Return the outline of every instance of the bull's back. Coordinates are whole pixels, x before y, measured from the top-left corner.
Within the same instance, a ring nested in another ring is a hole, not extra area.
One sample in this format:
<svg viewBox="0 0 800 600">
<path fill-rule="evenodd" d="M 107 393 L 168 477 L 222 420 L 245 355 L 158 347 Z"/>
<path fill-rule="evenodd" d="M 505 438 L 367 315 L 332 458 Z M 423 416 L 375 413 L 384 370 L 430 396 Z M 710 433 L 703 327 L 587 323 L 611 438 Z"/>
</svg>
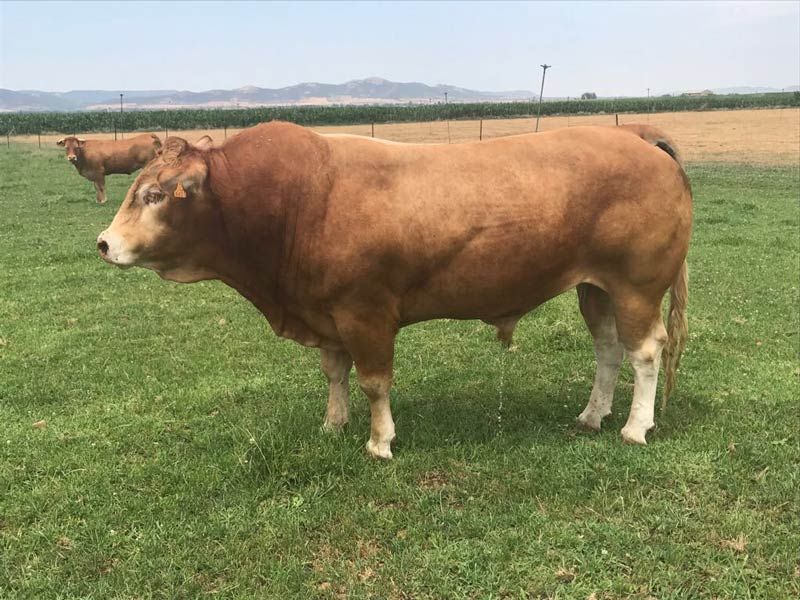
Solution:
<svg viewBox="0 0 800 600">
<path fill-rule="evenodd" d="M 104 146 L 99 149 L 106 174 L 129 174 L 141 168 L 155 157 L 157 149 L 162 145 L 156 136 L 149 134 L 143 134 L 125 141 L 106 142 Z"/>
</svg>

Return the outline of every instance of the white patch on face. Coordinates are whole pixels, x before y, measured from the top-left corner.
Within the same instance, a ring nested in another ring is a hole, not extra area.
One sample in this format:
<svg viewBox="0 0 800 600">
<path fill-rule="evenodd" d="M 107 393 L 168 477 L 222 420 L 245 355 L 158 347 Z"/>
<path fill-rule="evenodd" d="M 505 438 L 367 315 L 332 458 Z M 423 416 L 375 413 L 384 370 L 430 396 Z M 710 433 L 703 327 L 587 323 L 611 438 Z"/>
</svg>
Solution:
<svg viewBox="0 0 800 600">
<path fill-rule="evenodd" d="M 102 258 L 107 262 L 125 268 L 135 265 L 135 257 L 128 251 L 125 248 L 124 242 L 121 237 L 107 229 L 98 236 L 98 244 L 105 243 L 108 249 L 102 254 Z"/>
</svg>

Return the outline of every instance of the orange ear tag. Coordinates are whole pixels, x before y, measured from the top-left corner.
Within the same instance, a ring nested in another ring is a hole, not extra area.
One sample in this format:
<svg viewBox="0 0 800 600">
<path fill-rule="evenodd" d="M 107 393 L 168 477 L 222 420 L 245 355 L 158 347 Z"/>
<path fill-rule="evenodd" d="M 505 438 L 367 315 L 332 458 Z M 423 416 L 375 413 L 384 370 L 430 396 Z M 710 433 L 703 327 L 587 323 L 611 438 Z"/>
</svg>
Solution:
<svg viewBox="0 0 800 600">
<path fill-rule="evenodd" d="M 186 198 L 187 194 L 185 190 L 179 182 L 173 194 L 174 197 L 179 198 Z"/>
</svg>

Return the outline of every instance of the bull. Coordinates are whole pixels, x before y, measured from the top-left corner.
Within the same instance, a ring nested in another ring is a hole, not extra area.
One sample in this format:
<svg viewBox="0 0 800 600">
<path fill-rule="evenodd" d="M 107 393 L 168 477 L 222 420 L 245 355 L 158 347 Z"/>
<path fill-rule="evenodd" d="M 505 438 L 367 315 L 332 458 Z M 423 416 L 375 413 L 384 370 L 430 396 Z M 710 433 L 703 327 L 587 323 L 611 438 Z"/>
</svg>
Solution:
<svg viewBox="0 0 800 600">
<path fill-rule="evenodd" d="M 367 450 L 373 457 L 391 459 L 395 428 L 390 408 L 395 338 L 401 327 L 434 318 L 479 319 L 507 331 L 523 315 L 555 296 L 577 287 L 580 310 L 594 341 L 597 369 L 588 403 L 577 422 L 596 431 L 611 410 L 617 374 L 625 354 L 631 362 L 635 377 L 631 410 L 621 434 L 625 443 L 646 444 L 646 433 L 653 427 L 657 379 L 663 351 L 666 375 L 664 399 L 670 394 L 687 334 L 686 308 L 688 289 L 686 259 L 691 235 L 692 189 L 669 139 L 626 128 L 580 127 L 453 145 L 400 144 L 346 135 L 322 135 L 290 123 L 272 122 L 247 129 L 218 147 L 198 148 L 180 138 L 168 138 L 161 153 L 137 177 L 110 226 L 97 237 L 100 256 L 111 265 L 151 268 L 166 280 L 188 283 L 215 278 L 234 288 L 264 315 L 277 335 L 319 349 L 329 389 L 324 428 L 337 430 L 349 419 L 348 378 L 354 363 L 360 387 L 370 401 L 371 429 Z M 666 293 L 670 298 L 667 325 L 663 323 L 661 305 Z"/>
</svg>

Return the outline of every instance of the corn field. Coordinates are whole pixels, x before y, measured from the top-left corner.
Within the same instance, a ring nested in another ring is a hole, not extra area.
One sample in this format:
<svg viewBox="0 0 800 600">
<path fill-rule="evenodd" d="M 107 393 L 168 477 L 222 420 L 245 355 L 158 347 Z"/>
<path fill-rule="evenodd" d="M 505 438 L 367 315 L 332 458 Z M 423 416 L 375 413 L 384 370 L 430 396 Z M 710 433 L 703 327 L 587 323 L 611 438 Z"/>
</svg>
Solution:
<svg viewBox="0 0 800 600">
<path fill-rule="evenodd" d="M 199 129 L 240 128 L 271 120 L 282 120 L 304 125 L 350 125 L 372 123 L 420 122 L 446 120 L 527 117 L 537 114 L 536 102 L 511 102 L 507 103 L 425 104 L 365 106 L 320 106 L 264 107 L 240 109 L 195 109 L 149 110 L 122 112 L 68 112 L 0 113 L 0 132 L 16 135 L 47 133 L 61 134 L 170 129 L 178 130 Z M 541 106 L 541 115 L 694 111 L 721 109 L 800 107 L 800 92 L 742 95 L 678 96 L 585 100 L 546 101 Z"/>
</svg>

